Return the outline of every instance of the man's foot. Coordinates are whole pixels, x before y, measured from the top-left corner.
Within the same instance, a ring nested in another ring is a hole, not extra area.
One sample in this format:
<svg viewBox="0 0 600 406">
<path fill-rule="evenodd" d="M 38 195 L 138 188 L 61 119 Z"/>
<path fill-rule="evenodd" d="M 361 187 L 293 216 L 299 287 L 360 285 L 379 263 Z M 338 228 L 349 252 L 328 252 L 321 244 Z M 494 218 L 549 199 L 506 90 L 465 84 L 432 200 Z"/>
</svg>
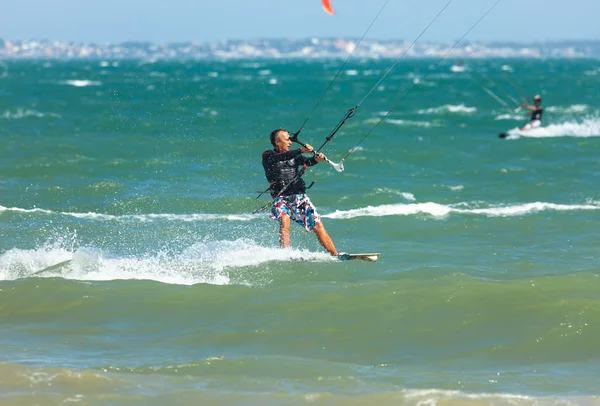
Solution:
<svg viewBox="0 0 600 406">
<path fill-rule="evenodd" d="M 338 253 L 337 258 L 340 260 L 348 260 L 349 258 L 349 254 L 344 252 L 340 252 L 342 253 Z"/>
</svg>

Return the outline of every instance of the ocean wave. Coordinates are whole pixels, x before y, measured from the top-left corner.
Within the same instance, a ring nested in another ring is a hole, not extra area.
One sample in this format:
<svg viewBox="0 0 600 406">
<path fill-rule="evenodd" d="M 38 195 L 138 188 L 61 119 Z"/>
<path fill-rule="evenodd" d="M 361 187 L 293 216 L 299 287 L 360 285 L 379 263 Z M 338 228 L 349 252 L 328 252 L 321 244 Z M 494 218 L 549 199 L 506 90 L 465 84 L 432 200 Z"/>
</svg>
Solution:
<svg viewBox="0 0 600 406">
<path fill-rule="evenodd" d="M 59 83 L 59 84 L 68 85 L 76 87 L 98 86 L 102 86 L 102 82 L 99 81 L 85 80 L 68 80 L 60 82 Z"/>
<path fill-rule="evenodd" d="M 501 114 L 497 116 L 496 115 L 495 120 L 522 120 L 523 118 L 521 115 L 517 114 Z"/>
<path fill-rule="evenodd" d="M 460 214 L 468 214 L 485 215 L 491 217 L 512 217 L 525 215 L 543 211 L 569 211 L 592 210 L 600 210 L 600 205 L 594 204 L 578 204 L 570 205 L 541 202 L 537 202 L 503 206 L 492 206 L 485 208 L 476 208 L 467 203 L 462 203 L 450 205 L 446 205 L 430 202 L 425 203 L 401 204 L 388 204 L 376 206 L 370 206 L 349 210 L 337 210 L 330 214 L 326 214 L 321 217 L 336 219 L 347 219 L 359 217 L 407 216 L 407 215 L 426 214 L 439 218 L 445 217 L 453 213 Z"/>
<path fill-rule="evenodd" d="M 56 118 L 60 118 L 61 116 L 57 114 L 53 113 L 45 113 L 30 109 L 24 109 L 20 108 L 13 111 L 6 111 L 0 115 L 0 119 L 20 119 L 30 117 L 42 118 L 47 117 Z"/>
<path fill-rule="evenodd" d="M 555 113 L 563 113 L 567 114 L 571 113 L 583 113 L 589 110 L 590 108 L 591 107 L 585 104 L 574 104 L 576 105 L 564 106 L 553 106 L 547 107 L 546 106 L 545 111 Z"/>
<path fill-rule="evenodd" d="M 591 200 L 583 204 L 559 204 L 547 202 L 535 202 L 516 204 L 479 206 L 487 204 L 483 202 L 470 203 L 464 202 L 448 205 L 432 202 L 401 204 L 385 204 L 377 206 L 369 206 L 347 210 L 337 210 L 332 213 L 320 215 L 325 218 L 338 219 L 348 219 L 358 217 L 376 217 L 396 215 L 405 215 L 428 214 L 434 217 L 445 217 L 452 213 L 461 214 L 478 214 L 492 217 L 499 216 L 503 217 L 520 216 L 543 211 L 567 211 L 600 210 L 600 203 Z M 233 213 L 219 214 L 206 213 L 188 214 L 153 213 L 115 215 L 91 212 L 86 213 L 68 212 L 56 212 L 51 210 L 39 208 L 26 209 L 16 207 L 8 208 L 0 205 L 0 213 L 7 212 L 56 215 L 69 216 L 76 218 L 103 221 L 126 222 L 149 222 L 162 220 L 167 221 L 187 222 L 202 221 L 240 221 L 245 222 L 263 218 L 264 214 Z M 415 200 L 415 195 L 387 188 L 375 190 L 375 194 L 390 194 L 399 195 L 410 202 Z M 453 190 L 461 190 L 464 186 L 443 186 Z"/>
<path fill-rule="evenodd" d="M 409 201 L 415 201 L 416 199 L 414 195 L 414 194 L 407 192 L 402 192 L 398 190 L 389 188 L 376 188 L 373 194 L 378 194 L 397 195 L 401 196 L 405 199 Z"/>
<path fill-rule="evenodd" d="M 468 69 L 466 66 L 462 65 L 452 65 L 450 68 L 451 71 L 455 73 L 461 73 L 467 71 Z"/>
<path fill-rule="evenodd" d="M 598 400 L 596 396 L 564 395 L 535 396 L 493 390 L 499 381 L 507 380 L 510 374 L 489 372 L 480 374 L 480 381 L 490 388 L 487 393 L 483 391 L 452 390 L 427 387 L 420 389 L 402 388 L 401 379 L 410 381 L 408 372 L 398 372 L 386 363 L 366 366 L 306 358 L 261 355 L 235 358 L 221 356 L 189 361 L 185 363 L 144 367 L 112 366 L 77 369 L 65 367 L 34 366 L 0 362 L 0 371 L 5 378 L 0 383 L 5 399 L 12 404 L 56 404 L 58 399 L 63 403 L 102 404 L 107 397 L 114 404 L 128 404 L 133 399 L 142 404 L 154 406 L 172 403 L 177 405 L 210 404 L 242 405 L 246 404 L 275 405 L 305 405 L 328 406 L 344 404 L 351 405 L 424 405 L 447 406 L 459 405 L 470 406 L 595 405 Z M 430 380 L 443 376 L 456 382 L 457 387 L 462 388 L 465 380 L 475 381 L 473 374 L 462 374 L 438 372 L 429 372 Z M 378 373 L 384 376 L 395 373 L 396 378 L 389 378 L 383 382 L 373 382 Z M 570 377 L 566 376 L 559 380 L 561 384 Z"/>
<path fill-rule="evenodd" d="M 414 78 L 412 82 L 416 85 L 430 87 L 436 87 L 437 85 L 437 83 L 432 81 L 427 81 L 422 78 Z"/>
<path fill-rule="evenodd" d="M 441 114 L 450 113 L 465 114 L 469 114 L 473 113 L 477 111 L 477 107 L 470 107 L 463 105 L 465 104 L 453 105 L 448 104 L 442 106 L 431 108 L 418 110 L 417 113 L 421 115 L 430 114 Z"/>
<path fill-rule="evenodd" d="M 509 139 L 517 139 L 521 137 L 534 138 L 572 137 L 595 137 L 600 136 L 600 118 L 593 117 L 595 118 L 586 118 L 580 121 L 571 121 L 558 124 L 552 124 L 526 131 L 522 131 L 518 128 L 514 128 L 508 131 Z"/>
<path fill-rule="evenodd" d="M 139 214 L 132 214 L 116 215 L 92 212 L 83 213 L 54 211 L 46 209 L 38 208 L 27 209 L 16 207 L 5 207 L 0 205 L 0 213 L 5 212 L 28 213 L 36 213 L 60 215 L 83 219 L 130 222 L 148 222 L 160 220 L 190 222 L 201 221 L 215 221 L 219 220 L 238 221 L 249 221 L 262 215 L 257 214 L 214 214 L 208 213 L 186 214 L 155 213 Z"/>
<path fill-rule="evenodd" d="M 249 267 L 255 267 L 272 261 L 309 261 L 316 262 L 336 260 L 327 253 L 293 249 L 282 249 L 274 247 L 266 247 L 246 239 L 199 242 L 176 252 L 167 248 L 142 255 L 130 256 L 117 255 L 94 247 L 76 247 L 76 243 L 70 238 L 63 238 L 46 244 L 36 249 L 11 249 L 0 256 L 0 280 L 11 280 L 29 277 L 61 277 L 67 279 L 95 281 L 126 280 L 152 280 L 163 283 L 185 285 L 203 283 L 215 285 L 240 284 L 256 285 L 268 282 L 268 274 L 249 280 L 242 275 L 231 276 L 228 270 Z"/>
<path fill-rule="evenodd" d="M 433 122 L 425 121 L 404 120 L 402 119 L 386 119 L 385 121 L 391 124 L 396 125 L 402 126 L 419 127 L 425 128 L 438 127 L 441 125 Z"/>
</svg>

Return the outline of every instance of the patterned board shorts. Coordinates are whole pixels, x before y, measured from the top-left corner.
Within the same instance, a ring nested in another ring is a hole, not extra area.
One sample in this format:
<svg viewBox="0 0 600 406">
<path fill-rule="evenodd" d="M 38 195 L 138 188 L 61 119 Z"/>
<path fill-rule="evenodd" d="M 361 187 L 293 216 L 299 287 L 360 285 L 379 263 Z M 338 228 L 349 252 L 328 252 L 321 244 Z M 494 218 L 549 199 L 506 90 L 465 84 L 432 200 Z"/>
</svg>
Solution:
<svg viewBox="0 0 600 406">
<path fill-rule="evenodd" d="M 295 221 L 309 232 L 313 230 L 316 224 L 322 220 L 309 198 L 306 194 L 294 194 L 296 195 L 281 196 L 277 197 L 274 201 L 271 213 L 270 218 L 278 220 L 282 214 L 289 215 L 290 219 Z"/>
<path fill-rule="evenodd" d="M 540 127 L 541 125 L 541 121 L 539 120 L 532 120 L 523 127 L 525 128 L 523 129 L 528 130 Z"/>
</svg>

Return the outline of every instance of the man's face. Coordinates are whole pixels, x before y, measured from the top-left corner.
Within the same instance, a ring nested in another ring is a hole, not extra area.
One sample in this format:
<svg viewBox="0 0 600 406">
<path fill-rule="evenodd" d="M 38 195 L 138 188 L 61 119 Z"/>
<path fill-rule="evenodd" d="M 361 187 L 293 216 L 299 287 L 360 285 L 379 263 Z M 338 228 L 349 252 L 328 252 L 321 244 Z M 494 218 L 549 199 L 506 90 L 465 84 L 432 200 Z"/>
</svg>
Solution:
<svg viewBox="0 0 600 406">
<path fill-rule="evenodd" d="M 276 149 L 281 152 L 285 152 L 289 151 L 292 141 L 290 140 L 290 136 L 288 132 L 286 131 L 280 131 L 278 134 L 275 144 L 276 144 Z"/>
</svg>

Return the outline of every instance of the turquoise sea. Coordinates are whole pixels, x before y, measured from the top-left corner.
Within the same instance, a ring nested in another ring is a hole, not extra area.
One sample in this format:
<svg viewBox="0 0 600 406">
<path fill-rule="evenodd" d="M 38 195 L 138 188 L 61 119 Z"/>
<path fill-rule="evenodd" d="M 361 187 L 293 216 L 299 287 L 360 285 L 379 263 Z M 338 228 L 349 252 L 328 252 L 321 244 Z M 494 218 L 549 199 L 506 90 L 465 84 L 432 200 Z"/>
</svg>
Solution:
<svg viewBox="0 0 600 406">
<path fill-rule="evenodd" d="M 394 60 L 351 59 L 305 125 L 299 140 L 319 147 L 338 121 L 375 86 L 356 113 L 321 151 L 336 163 L 358 144 L 340 174 L 324 162 L 307 170 L 305 180 L 316 184 L 308 191 L 339 251 L 382 253 L 378 263 L 333 260 L 302 227 L 292 226 L 292 248 L 278 249 L 277 224 L 266 213 L 250 214 L 269 200 L 256 195 L 267 187 L 260 154 L 270 148 L 269 133 L 277 127 L 298 130 L 344 62 L 340 60 L 118 61 L 0 60 L 0 405 L 600 405 L 600 97 L 600 60 L 467 60 L 461 69 L 446 59 L 425 77 L 436 60 L 402 59 L 379 85 L 374 86 Z M 523 99 L 505 75 L 528 96 L 543 95 L 544 127 L 524 134 L 516 130 L 528 120 L 524 111 L 514 113 L 484 91 L 485 87 L 506 102 Z M 497 134 L 510 131 L 507 140 Z"/>
</svg>

